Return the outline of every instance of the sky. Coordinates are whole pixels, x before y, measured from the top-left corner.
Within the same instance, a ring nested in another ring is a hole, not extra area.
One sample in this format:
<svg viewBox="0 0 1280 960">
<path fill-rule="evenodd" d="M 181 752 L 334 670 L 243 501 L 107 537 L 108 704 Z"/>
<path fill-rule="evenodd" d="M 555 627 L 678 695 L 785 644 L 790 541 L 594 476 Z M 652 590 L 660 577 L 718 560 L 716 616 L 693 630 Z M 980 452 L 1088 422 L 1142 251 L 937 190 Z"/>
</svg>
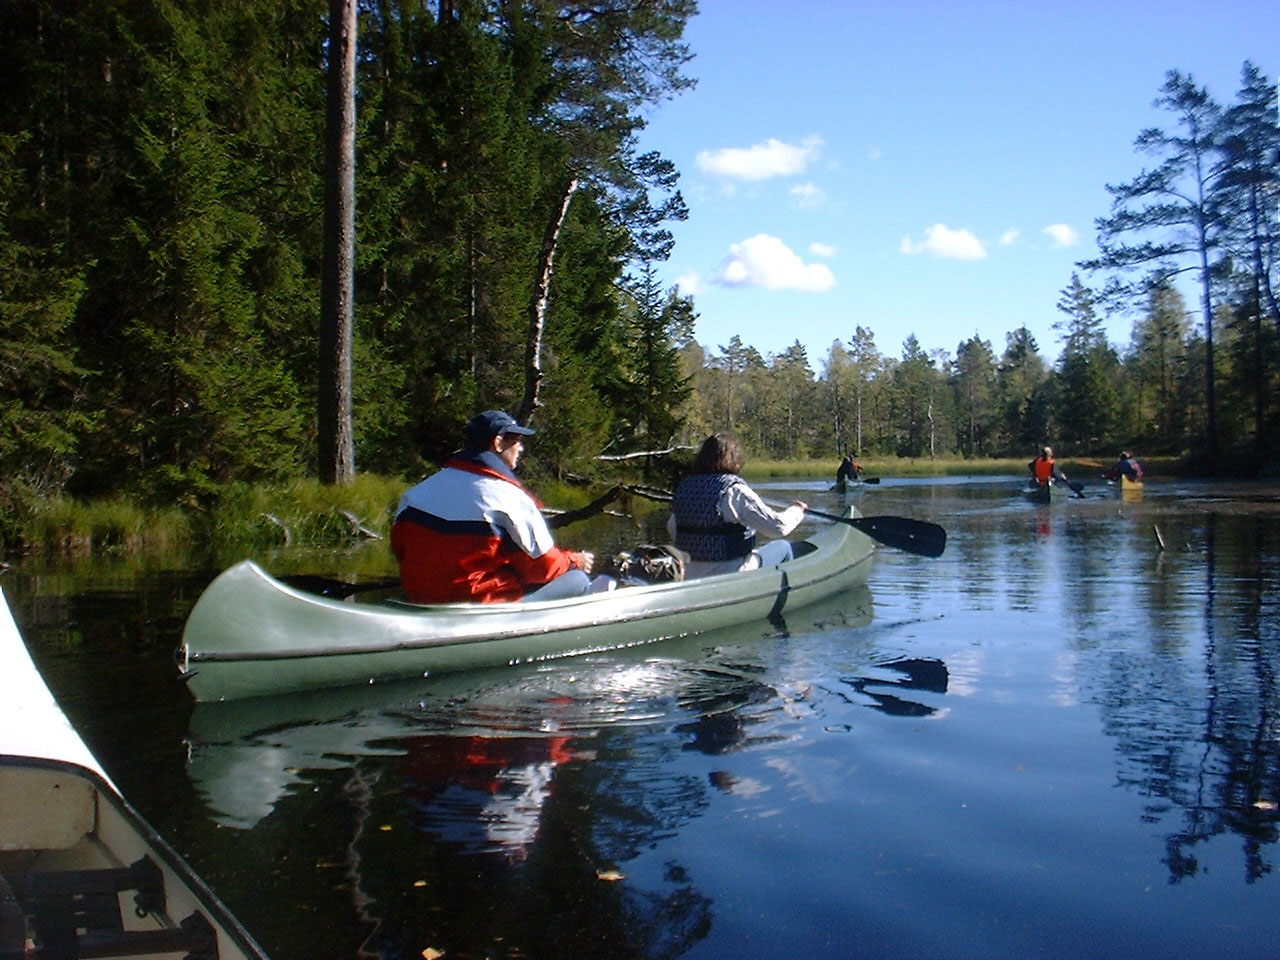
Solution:
<svg viewBox="0 0 1280 960">
<path fill-rule="evenodd" d="M 1280 7 L 1259 0 L 1027 3 L 810 0 L 702 0 L 684 35 L 695 57 L 684 70 L 698 85 L 651 109 L 639 144 L 675 162 L 690 217 L 671 226 L 677 245 L 658 272 L 663 282 L 695 297 L 695 340 L 717 353 L 736 335 L 768 357 L 800 342 L 819 376 L 833 341 L 848 342 L 859 325 L 872 331 L 879 353 L 898 358 L 912 333 L 926 351 L 955 349 L 976 334 L 1001 355 L 1009 332 L 1026 325 L 1050 363 L 1061 354 L 1057 304 L 1079 262 L 1097 255 L 1094 221 L 1112 210 L 1106 185 L 1124 183 L 1155 162 L 1132 146 L 1145 127 L 1176 128 L 1172 114 L 1152 106 L 1170 69 L 1188 74 L 1225 106 L 1235 100 L 1246 59 L 1269 75 L 1280 75 Z M 1107 336 L 1120 350 L 1129 344 L 1133 316 L 1108 317 Z M 1084 284 L 1101 289 L 1104 276 L 1080 272 Z M 1187 288 L 1189 308 L 1196 309 L 1196 293 Z"/>
</svg>

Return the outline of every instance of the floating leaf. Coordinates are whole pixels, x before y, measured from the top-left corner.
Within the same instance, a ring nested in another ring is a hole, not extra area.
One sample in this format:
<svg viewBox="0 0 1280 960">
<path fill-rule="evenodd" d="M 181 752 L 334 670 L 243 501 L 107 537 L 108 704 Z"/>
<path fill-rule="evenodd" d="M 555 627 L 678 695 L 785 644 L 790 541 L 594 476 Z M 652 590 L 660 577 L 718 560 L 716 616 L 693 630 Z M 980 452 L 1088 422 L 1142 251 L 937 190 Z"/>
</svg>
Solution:
<svg viewBox="0 0 1280 960">
<path fill-rule="evenodd" d="M 430 947 L 426 947 L 421 953 L 421 956 L 426 960 L 438 960 L 445 955 L 445 951 Z"/>
<path fill-rule="evenodd" d="M 607 870 L 597 871 L 597 878 L 604 881 L 615 882 L 625 879 L 625 875 L 616 870 L 611 869 Z"/>
</svg>

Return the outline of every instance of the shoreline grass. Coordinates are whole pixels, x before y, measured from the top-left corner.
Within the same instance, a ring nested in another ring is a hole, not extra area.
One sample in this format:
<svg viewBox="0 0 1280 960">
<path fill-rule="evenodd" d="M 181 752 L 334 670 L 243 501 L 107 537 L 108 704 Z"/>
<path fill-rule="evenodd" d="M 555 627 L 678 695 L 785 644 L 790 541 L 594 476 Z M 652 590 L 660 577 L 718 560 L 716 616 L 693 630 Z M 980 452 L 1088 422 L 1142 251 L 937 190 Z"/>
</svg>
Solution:
<svg viewBox="0 0 1280 960">
<path fill-rule="evenodd" d="M 162 551 L 199 544 L 213 552 L 299 546 L 326 547 L 347 546 L 365 539 L 387 538 L 397 500 L 410 482 L 400 478 L 361 473 L 350 486 L 329 486 L 309 478 L 272 486 L 234 484 L 224 488 L 216 503 L 206 509 L 142 505 L 121 496 L 99 501 L 80 501 L 61 497 L 44 502 L 18 528 L 17 544 L 10 554 L 80 555 Z M 1030 458 L 993 459 L 868 457 L 861 460 L 864 476 L 885 478 L 971 475 L 994 476 L 1023 476 Z M 759 460 L 749 462 L 742 473 L 749 479 L 835 476 L 838 460 L 825 458 L 783 461 Z M 585 486 L 537 478 L 530 483 L 545 504 L 569 511 L 585 505 L 600 491 Z M 1059 462 L 1070 478 L 1096 477 L 1110 463 L 1087 458 L 1065 458 Z M 1148 475 L 1179 475 L 1180 461 L 1176 458 L 1143 458 Z M 601 478 L 600 489 L 613 481 Z"/>
</svg>

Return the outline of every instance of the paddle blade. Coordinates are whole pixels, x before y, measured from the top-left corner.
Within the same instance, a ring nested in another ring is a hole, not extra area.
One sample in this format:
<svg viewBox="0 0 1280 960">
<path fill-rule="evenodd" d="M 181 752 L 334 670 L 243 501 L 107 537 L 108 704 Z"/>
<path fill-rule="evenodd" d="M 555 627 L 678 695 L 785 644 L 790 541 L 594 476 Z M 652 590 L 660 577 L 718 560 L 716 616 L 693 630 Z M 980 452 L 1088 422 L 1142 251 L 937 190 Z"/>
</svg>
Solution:
<svg viewBox="0 0 1280 960">
<path fill-rule="evenodd" d="M 938 557 L 944 552 L 947 537 L 945 529 L 933 523 L 898 516 L 846 517 L 807 508 L 808 515 L 851 525 L 883 544 L 926 557 Z"/>
<path fill-rule="evenodd" d="M 923 556 L 932 558 L 941 556 L 946 546 L 946 530 L 939 525 L 909 518 L 892 516 L 877 516 L 875 517 L 837 518 L 848 523 L 879 542 L 892 547 Z"/>
<path fill-rule="evenodd" d="M 861 478 L 863 483 L 868 484 L 878 484 L 881 482 L 881 478 L 877 477 L 869 477 L 865 478 Z"/>
</svg>

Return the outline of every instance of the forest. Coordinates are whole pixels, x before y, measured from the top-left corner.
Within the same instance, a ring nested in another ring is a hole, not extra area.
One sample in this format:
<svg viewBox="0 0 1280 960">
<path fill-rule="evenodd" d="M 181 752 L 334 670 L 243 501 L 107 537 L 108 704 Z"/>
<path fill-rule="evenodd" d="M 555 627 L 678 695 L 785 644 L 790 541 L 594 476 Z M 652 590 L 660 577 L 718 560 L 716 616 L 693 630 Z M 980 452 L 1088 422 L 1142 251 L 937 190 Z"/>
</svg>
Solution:
<svg viewBox="0 0 1280 960">
<path fill-rule="evenodd" d="M 451 452 L 461 424 L 480 408 L 503 407 L 532 418 L 539 431 L 538 468 L 558 474 L 601 470 L 600 458 L 694 443 L 711 429 L 733 429 L 755 457 L 980 457 L 1027 454 L 1049 437 L 1064 454 L 1113 455 L 1118 445 L 1257 471 L 1277 434 L 1280 321 L 1274 290 L 1280 206 L 1280 135 L 1274 86 L 1247 61 L 1233 102 L 1221 104 L 1187 75 L 1171 70 L 1157 100 L 1167 127 L 1139 132 L 1134 146 L 1150 163 L 1134 181 L 1108 186 L 1114 203 L 1096 219 L 1101 255 L 1063 281 L 1057 357 L 1019 328 L 998 345 L 977 337 L 957 345 L 877 344 L 873 330 L 854 325 L 818 359 L 799 346 L 767 357 L 744 343 L 699 344 L 695 300 L 659 285 L 654 267 L 672 252 L 671 223 L 687 217 L 674 164 L 637 146 L 646 110 L 694 85 L 684 27 L 697 10 L 693 0 L 359 0 L 355 56 L 355 205 L 349 419 L 358 470 L 409 477 Z M 12 0 L 0 22 L 5 52 L 0 119 L 0 517 L 11 517 L 52 498 L 130 495 L 147 502 L 202 505 L 230 483 L 275 483 L 319 473 L 317 409 L 329 374 L 320 354 L 325 232 L 327 88 L 334 0 Z M 1131 342 L 1114 346 L 1100 331 L 1116 310 L 1133 316 Z M 1177 290 L 1185 273 L 1201 296 L 1190 306 Z"/>
</svg>

